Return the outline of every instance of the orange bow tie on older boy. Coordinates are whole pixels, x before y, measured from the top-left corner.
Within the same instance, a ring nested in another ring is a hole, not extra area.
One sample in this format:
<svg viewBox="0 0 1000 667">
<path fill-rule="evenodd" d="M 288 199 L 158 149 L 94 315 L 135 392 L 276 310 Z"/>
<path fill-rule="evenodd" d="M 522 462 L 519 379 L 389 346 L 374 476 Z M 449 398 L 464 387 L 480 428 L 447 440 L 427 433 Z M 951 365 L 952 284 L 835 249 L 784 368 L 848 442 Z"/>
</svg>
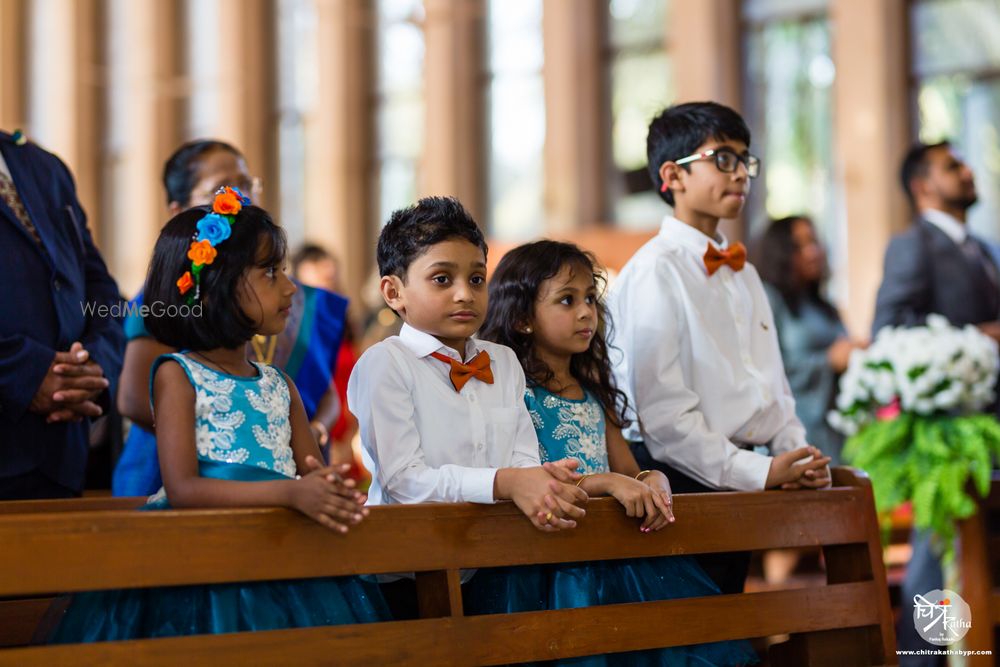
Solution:
<svg viewBox="0 0 1000 667">
<path fill-rule="evenodd" d="M 717 248 L 712 244 L 708 243 L 706 251 L 703 257 L 705 267 L 709 276 L 713 275 L 722 265 L 728 265 L 735 271 L 742 271 L 746 262 L 746 247 L 741 243 L 737 242 L 727 250 L 721 250 Z"/>
<path fill-rule="evenodd" d="M 451 368 L 449 375 L 456 392 L 459 392 L 472 376 L 488 384 L 492 384 L 494 380 L 490 364 L 490 355 L 485 351 L 480 351 L 468 364 L 464 364 L 446 355 L 434 351 L 430 355 L 439 360 L 450 364 Z"/>
</svg>

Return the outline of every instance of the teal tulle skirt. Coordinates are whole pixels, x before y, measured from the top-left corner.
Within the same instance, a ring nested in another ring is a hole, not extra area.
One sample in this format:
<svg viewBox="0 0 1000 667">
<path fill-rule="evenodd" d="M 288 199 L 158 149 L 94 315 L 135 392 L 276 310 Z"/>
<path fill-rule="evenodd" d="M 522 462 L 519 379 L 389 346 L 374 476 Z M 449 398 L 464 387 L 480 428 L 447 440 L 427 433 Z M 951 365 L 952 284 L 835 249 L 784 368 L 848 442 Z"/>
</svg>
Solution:
<svg viewBox="0 0 1000 667">
<path fill-rule="evenodd" d="M 344 577 L 130 589 L 90 592 L 74 595 L 49 641 L 53 643 L 71 643 L 149 638 L 361 623 L 390 620 L 389 611 L 376 584 L 352 576 Z M 265 469 L 235 464 L 221 464 L 203 461 L 198 464 L 201 476 L 242 481 L 259 481 L 285 478 L 277 473 Z M 147 504 L 142 510 L 170 509 L 165 500 Z"/>
<path fill-rule="evenodd" d="M 479 570 L 463 588 L 463 601 L 466 612 L 471 615 L 576 608 L 600 605 L 676 599 L 720 594 L 717 586 L 692 558 L 684 556 L 564 564 L 546 567 L 532 566 Z M 748 641 L 723 641 L 697 645 L 591 656 L 560 660 L 555 664 L 592 667 L 639 666 L 698 667 L 751 665 L 760 662 Z M 664 634 L 669 635 L 670 627 L 663 627 Z"/>
</svg>

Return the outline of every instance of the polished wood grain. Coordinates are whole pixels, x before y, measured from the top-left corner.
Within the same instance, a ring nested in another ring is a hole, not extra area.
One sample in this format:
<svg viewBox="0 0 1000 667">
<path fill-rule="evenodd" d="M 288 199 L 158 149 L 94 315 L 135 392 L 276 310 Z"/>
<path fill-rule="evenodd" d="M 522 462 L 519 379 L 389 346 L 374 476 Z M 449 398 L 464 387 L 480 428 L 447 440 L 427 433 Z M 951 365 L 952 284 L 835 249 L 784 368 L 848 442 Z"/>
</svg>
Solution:
<svg viewBox="0 0 1000 667">
<path fill-rule="evenodd" d="M 21 503 L 22 512 L 0 512 L 0 596 L 21 596 L 117 588 L 416 571 L 420 620 L 347 626 L 52 647 L 17 648 L 0 651 L 0 665 L 89 664 L 219 664 L 237 655 L 247 664 L 327 664 L 343 662 L 412 665 L 500 664 L 791 633 L 791 641 L 774 649 L 773 665 L 821 665 L 838 655 L 839 665 L 892 663 L 894 639 L 870 483 L 862 474 L 836 469 L 836 487 L 822 491 L 696 494 L 675 497 L 676 524 L 652 535 L 642 534 L 612 498 L 592 499 L 578 529 L 552 535 L 536 531 L 513 505 L 426 505 L 374 507 L 368 520 L 346 535 L 335 534 L 296 513 L 275 508 L 141 512 L 108 508 L 107 499 Z M 469 568 L 751 550 L 815 545 L 823 547 L 828 570 L 828 585 L 800 589 L 518 614 L 464 616 L 459 570 Z"/>
</svg>

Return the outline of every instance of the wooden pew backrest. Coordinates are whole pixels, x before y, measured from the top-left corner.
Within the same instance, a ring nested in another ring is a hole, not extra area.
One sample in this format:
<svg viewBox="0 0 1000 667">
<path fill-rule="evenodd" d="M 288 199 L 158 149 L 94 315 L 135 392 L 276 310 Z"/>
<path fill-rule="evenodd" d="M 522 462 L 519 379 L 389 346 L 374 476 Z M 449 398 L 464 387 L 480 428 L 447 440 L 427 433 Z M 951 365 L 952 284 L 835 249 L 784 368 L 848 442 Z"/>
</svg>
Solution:
<svg viewBox="0 0 1000 667">
<path fill-rule="evenodd" d="M 384 664 L 497 664 L 789 633 L 794 640 L 774 653 L 775 664 L 886 664 L 895 662 L 893 628 L 870 485 L 866 477 L 848 469 L 834 470 L 835 488 L 820 491 L 695 494 L 675 496 L 676 524 L 654 534 L 641 534 L 613 499 L 592 499 L 579 529 L 553 534 L 539 533 L 510 502 L 485 507 L 464 504 L 374 507 L 368 520 L 345 536 L 332 533 L 295 512 L 275 508 L 141 512 L 99 508 L 0 514 L 0 544 L 13 546 L 0 551 L 0 597 L 115 588 L 416 571 L 424 618 L 414 621 L 56 647 L 33 647 L 0 651 L 0 664 L 41 665 L 71 657 L 77 665 L 140 660 L 154 664 L 209 664 L 236 650 L 257 660 L 319 665 L 335 656 Z M 494 616 L 464 617 L 459 590 L 459 570 L 468 568 L 752 550 L 822 545 L 828 572 L 827 586 L 748 594 Z"/>
</svg>

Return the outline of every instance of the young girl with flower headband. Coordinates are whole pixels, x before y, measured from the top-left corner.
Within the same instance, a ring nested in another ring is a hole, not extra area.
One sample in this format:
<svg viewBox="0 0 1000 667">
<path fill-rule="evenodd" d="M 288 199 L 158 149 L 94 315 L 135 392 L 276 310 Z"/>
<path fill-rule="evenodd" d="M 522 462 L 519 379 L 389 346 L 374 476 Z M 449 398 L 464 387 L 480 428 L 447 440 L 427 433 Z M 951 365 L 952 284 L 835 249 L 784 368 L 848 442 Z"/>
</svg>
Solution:
<svg viewBox="0 0 1000 667">
<path fill-rule="evenodd" d="M 619 430 L 627 423 L 627 402 L 613 382 L 605 337 L 609 325 L 599 293 L 604 281 L 591 255 L 570 244 L 545 240 L 515 248 L 503 257 L 490 282 L 487 315 L 479 337 L 513 348 L 528 380 L 524 398 L 538 437 L 542 462 L 576 458 L 584 475 L 578 483 L 590 496 L 609 495 L 620 501 L 629 516 L 637 518 L 642 533 L 658 531 L 674 521 L 669 483 L 660 471 L 640 470 Z M 550 570 L 548 600 L 551 608 L 569 608 L 719 594 L 717 586 L 690 557 L 665 557 L 554 566 Z M 744 665 L 758 660 L 747 642 L 719 642 L 708 644 L 576 659 L 571 664 L 674 665 Z"/>
<path fill-rule="evenodd" d="M 256 335 L 246 346 L 249 358 L 278 367 L 294 380 L 314 434 L 322 447 L 329 426 L 341 411 L 338 395 L 330 386 L 346 318 L 346 299 L 329 291 L 297 283 L 287 327 L 277 336 Z M 128 342 L 117 395 L 117 408 L 132 423 L 112 477 L 112 492 L 118 496 L 149 496 L 162 486 L 148 395 L 151 366 L 159 356 L 176 350 L 155 339 L 145 326 L 139 308 L 147 302 L 141 290 L 130 303 L 131 309 L 123 324 Z M 232 145 L 217 140 L 203 139 L 184 143 L 166 161 L 163 172 L 163 185 L 170 217 L 194 206 L 211 205 L 216 191 L 223 185 L 237 186 L 243 193 L 255 198 L 259 195 L 259 181 L 251 176 L 244 156 Z"/>
<path fill-rule="evenodd" d="M 211 210 L 200 207 L 178 214 L 161 230 L 144 289 L 148 306 L 145 324 L 154 337 L 181 351 L 161 356 L 153 365 L 151 388 L 158 451 L 164 485 L 144 509 L 279 505 L 294 508 L 332 530 L 343 532 L 363 519 L 365 497 L 339 475 L 345 470 L 323 467 L 296 387 L 281 370 L 248 360 L 245 343 L 255 334 L 277 334 L 284 328 L 296 287 L 283 272 L 286 250 L 285 233 L 235 188 L 225 188 L 217 195 Z M 389 617 L 376 586 L 353 577 L 290 582 L 260 582 L 101 592 L 76 596 L 57 630 L 55 640 L 72 642 L 284 628 L 373 621 Z"/>
</svg>

